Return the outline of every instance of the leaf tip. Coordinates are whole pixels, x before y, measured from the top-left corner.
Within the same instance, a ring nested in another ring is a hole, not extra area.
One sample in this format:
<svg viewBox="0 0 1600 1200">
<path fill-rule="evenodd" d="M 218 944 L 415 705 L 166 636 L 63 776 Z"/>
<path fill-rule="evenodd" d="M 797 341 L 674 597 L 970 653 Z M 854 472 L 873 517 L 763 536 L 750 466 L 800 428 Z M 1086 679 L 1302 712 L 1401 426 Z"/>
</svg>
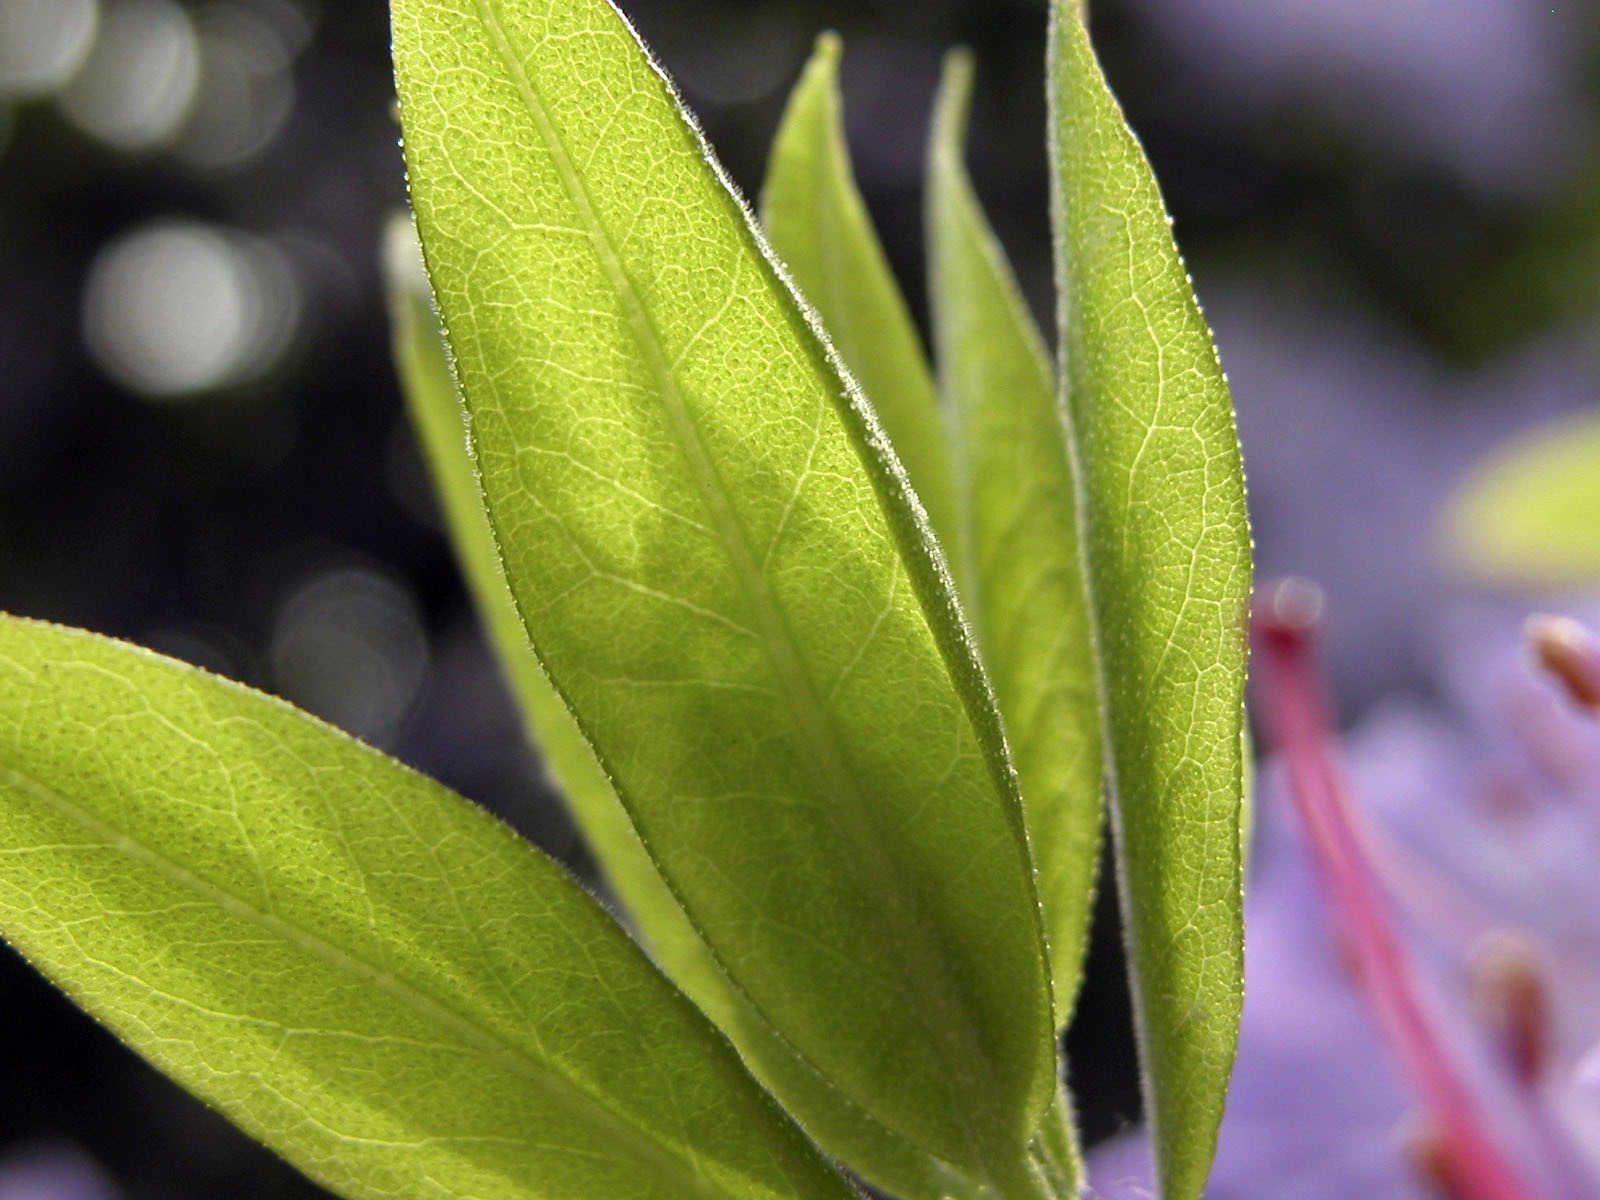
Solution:
<svg viewBox="0 0 1600 1200">
<path fill-rule="evenodd" d="M 970 48 L 965 46 L 955 46 L 948 49 L 943 56 L 941 73 L 933 120 L 933 140 L 936 150 L 958 151 L 963 141 L 971 103 L 974 75 L 974 56 Z"/>
<path fill-rule="evenodd" d="M 815 70 L 836 76 L 843 52 L 843 39 L 838 31 L 829 29 L 820 32 L 815 41 L 812 58 L 806 70 Z"/>
</svg>

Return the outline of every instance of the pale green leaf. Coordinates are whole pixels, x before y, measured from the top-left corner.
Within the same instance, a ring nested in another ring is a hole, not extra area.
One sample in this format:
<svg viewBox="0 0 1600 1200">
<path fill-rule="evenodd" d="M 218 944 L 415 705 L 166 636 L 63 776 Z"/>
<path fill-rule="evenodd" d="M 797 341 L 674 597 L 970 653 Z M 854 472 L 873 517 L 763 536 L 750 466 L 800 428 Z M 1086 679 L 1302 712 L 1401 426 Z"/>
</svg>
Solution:
<svg viewBox="0 0 1600 1200">
<path fill-rule="evenodd" d="M 1076 469 L 1090 607 L 1096 642 L 1136 1016 L 1161 1193 L 1175 1200 L 1199 1197 L 1209 1168 L 1237 1039 L 1242 964 L 1240 835 L 1242 698 L 1250 559 L 1243 482 L 1228 390 L 1147 162 L 1102 78 L 1074 4 L 1053 0 L 1049 55 L 1053 205 L 1066 407 Z"/>
<path fill-rule="evenodd" d="M 1067 1024 L 1081 979 L 1094 893 L 1102 817 L 1101 739 L 1088 618 L 1079 561 L 1072 478 L 1053 369 L 1000 246 L 987 223 L 961 161 L 972 74 L 970 56 L 956 51 L 948 57 L 931 131 L 927 185 L 930 288 L 940 382 L 952 423 L 964 533 L 957 539 L 966 552 L 955 563 L 958 586 L 995 690 L 1018 771 L 1049 935 L 1058 1027 Z"/>
<path fill-rule="evenodd" d="M 1455 497 L 1447 514 L 1448 548 L 1456 562 L 1470 574 L 1496 584 L 1545 589 L 1580 586 L 1600 580 L 1600 415 L 1589 411 L 1544 425 L 1494 452 L 1471 473 Z"/>
<path fill-rule="evenodd" d="M 92 634 L 0 617 L 0 930 L 73 998 L 151 1061 L 328 1187 L 352 1197 L 619 1198 L 849 1197 L 852 1193 L 746 1074 L 730 1046 L 647 962 L 610 918 L 557 868 L 481 809 L 290 706 L 187 666 Z"/>
<path fill-rule="evenodd" d="M 654 959 L 720 1024 L 728 1025 L 736 999 L 637 838 L 628 817 L 586 740 L 538 665 L 508 587 L 467 446 L 466 415 L 454 383 L 410 218 L 397 218 L 387 233 L 386 258 L 395 359 L 409 414 L 421 444 L 449 534 L 481 620 L 545 768 L 567 802 L 569 812 Z"/>
<path fill-rule="evenodd" d="M 865 392 L 891 440 L 947 552 L 955 551 L 956 513 L 950 452 L 931 374 L 913 322 L 878 239 L 852 173 L 846 141 L 838 76 L 842 45 L 837 35 L 824 33 L 794 90 L 772 147 L 759 205 L 763 226 L 802 294 L 815 307 L 836 349 Z"/>
<path fill-rule="evenodd" d="M 980 1195 L 981 1186 L 935 1159 L 849 1102 L 788 1048 L 721 973 L 637 837 L 627 815 L 583 735 L 537 665 L 503 575 L 466 444 L 465 420 L 422 272 L 411 222 L 406 218 L 391 229 L 389 255 L 396 357 L 409 410 L 420 437 L 451 535 L 484 622 L 545 763 L 598 864 L 625 906 L 644 945 L 663 969 L 740 1046 L 754 1070 L 806 1118 L 812 1134 L 840 1157 L 866 1170 L 878 1184 L 905 1198 Z"/>
<path fill-rule="evenodd" d="M 973 1176 L 1031 1195 L 1025 1144 L 1054 1089 L 1048 978 L 1020 811 L 991 700 L 936 566 L 934 550 L 869 410 L 844 383 L 668 87 L 616 12 L 598 0 L 496 3 L 490 0 L 398 0 L 394 42 L 413 204 L 469 415 L 472 442 L 503 564 L 532 645 L 615 785 L 643 841 L 718 962 L 771 1033 L 839 1097 L 835 1123 L 854 1105 L 896 1135 Z"/>
</svg>

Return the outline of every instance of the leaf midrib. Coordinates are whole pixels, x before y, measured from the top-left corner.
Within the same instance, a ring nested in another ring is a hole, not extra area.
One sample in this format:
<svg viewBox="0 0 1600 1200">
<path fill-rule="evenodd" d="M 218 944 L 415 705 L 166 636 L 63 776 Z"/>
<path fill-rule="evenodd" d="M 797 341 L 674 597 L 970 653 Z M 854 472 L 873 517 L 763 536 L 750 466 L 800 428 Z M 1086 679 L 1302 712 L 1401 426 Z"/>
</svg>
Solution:
<svg viewBox="0 0 1600 1200">
<path fill-rule="evenodd" d="M 631 1145 L 637 1157 L 679 1179 L 687 1194 L 709 1200 L 744 1200 L 736 1193 L 721 1189 L 664 1148 L 654 1137 L 571 1076 L 534 1057 L 422 988 L 294 923 L 257 906 L 181 864 L 48 785 L 13 767 L 0 767 L 0 778 L 92 833 L 113 851 L 140 861 L 174 885 L 208 901 L 226 913 L 244 919 L 389 996 L 477 1052 L 497 1062 L 508 1073 L 524 1079 L 569 1108 L 575 1108 L 606 1135 Z"/>
<path fill-rule="evenodd" d="M 924 1033 L 953 1048 L 962 1060 L 977 1067 L 994 1092 L 995 1068 L 969 1031 L 965 1005 L 941 985 L 941 980 L 957 978 L 960 972 L 936 970 L 934 960 L 950 960 L 940 938 L 925 926 L 893 859 L 883 851 L 884 839 L 840 751 L 831 720 L 804 665 L 788 622 L 772 594 L 721 479 L 709 457 L 684 400 L 645 303 L 629 277 L 539 93 L 513 48 L 491 0 L 474 0 L 480 21 L 546 146 L 570 201 L 582 216 L 590 242 L 621 304 L 626 322 L 655 379 L 671 429 L 712 518 L 722 545 L 761 627 L 761 642 L 780 680 L 789 709 L 834 792 L 853 801 L 829 809 L 846 820 L 853 846 L 867 845 L 875 852 L 866 856 L 877 876 L 895 881 L 885 904 L 897 932 L 916 931 L 915 939 L 891 938 L 888 943 L 902 952 L 906 978 L 917 977 L 921 986 L 900 988 Z M 943 1074 L 939 1078 L 976 1159 L 988 1169 L 993 1165 L 991 1141 L 975 1128 L 956 1081 Z M 725 976 L 776 1034 L 771 1017 L 721 961 L 721 955 L 685 908 Z M 917 1001 L 935 997 L 942 1008 L 943 1030 L 928 1029 Z M 826 1078 L 826 1074 L 786 1038 L 781 1039 Z M 918 1140 L 901 1130 L 900 1135 L 915 1145 Z"/>
</svg>

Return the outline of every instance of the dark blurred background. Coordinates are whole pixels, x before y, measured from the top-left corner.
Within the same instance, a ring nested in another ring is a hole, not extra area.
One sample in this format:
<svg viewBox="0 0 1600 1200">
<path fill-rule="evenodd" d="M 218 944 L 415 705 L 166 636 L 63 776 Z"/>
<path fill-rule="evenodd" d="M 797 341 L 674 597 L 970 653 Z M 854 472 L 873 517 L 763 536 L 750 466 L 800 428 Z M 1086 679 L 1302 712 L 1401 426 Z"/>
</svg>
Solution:
<svg viewBox="0 0 1600 1200">
<path fill-rule="evenodd" d="M 384 217 L 404 202 L 382 5 L 375 0 L 0 0 L 0 608 L 132 638 L 290 697 L 488 804 L 575 867 L 590 869 L 522 742 L 443 541 L 391 371 L 376 248 Z M 1339 633 L 1334 668 L 1342 712 L 1419 681 L 1440 600 L 1458 586 L 1439 550 L 1439 507 L 1465 469 L 1504 438 L 1550 416 L 1595 407 L 1600 298 L 1598 5 L 1492 0 L 1094 0 L 1093 25 L 1109 75 L 1153 159 L 1236 389 L 1262 572 L 1316 575 L 1326 585 Z M 1040 1 L 634 0 L 625 7 L 680 85 L 740 187 L 754 195 L 785 94 L 819 29 L 844 32 L 846 103 L 859 178 L 919 317 L 923 315 L 919 177 L 927 111 L 943 48 L 959 41 L 978 51 L 972 170 L 1045 328 L 1050 328 Z M 141 1065 L 6 952 L 0 963 L 0 1199 L 311 1196 L 318 1191 Z M 1113 913 L 1105 911 L 1070 1055 L 1091 1141 L 1139 1117 Z"/>
</svg>

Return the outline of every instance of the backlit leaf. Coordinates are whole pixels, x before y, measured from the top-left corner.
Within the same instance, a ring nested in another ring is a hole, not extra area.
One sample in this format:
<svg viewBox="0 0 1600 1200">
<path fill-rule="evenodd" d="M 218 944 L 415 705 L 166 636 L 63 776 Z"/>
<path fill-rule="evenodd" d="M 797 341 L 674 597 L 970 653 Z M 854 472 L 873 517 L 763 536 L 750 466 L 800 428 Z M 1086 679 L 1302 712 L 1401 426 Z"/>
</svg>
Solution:
<svg viewBox="0 0 1600 1200">
<path fill-rule="evenodd" d="M 903 1198 L 971 1195 L 976 1185 L 850 1103 L 789 1049 L 720 972 L 635 834 L 631 822 L 572 717 L 541 672 L 531 650 L 503 574 L 466 445 L 465 415 L 456 393 L 409 219 L 390 229 L 389 260 L 396 357 L 413 422 L 421 438 L 450 532 L 482 617 L 541 753 L 588 845 L 655 960 L 741 1046 L 760 1074 L 807 1118 L 812 1133 L 844 1160 L 863 1165 L 881 1185 Z"/>
<path fill-rule="evenodd" d="M 395 356 L 413 421 L 418 429 L 451 534 L 478 607 L 549 773 L 562 791 L 574 820 L 655 961 L 745 1052 L 758 1071 L 808 1120 L 811 1133 L 847 1162 L 867 1164 L 873 1179 L 900 1197 L 962 1197 L 982 1194 L 982 1186 L 882 1125 L 839 1093 L 791 1050 L 722 974 L 651 860 L 582 733 L 534 659 L 504 576 L 467 449 L 462 410 L 437 326 L 410 220 L 390 233 L 390 301 L 395 328 Z"/>
<path fill-rule="evenodd" d="M 836 34 L 822 35 L 790 99 L 772 148 L 760 203 L 762 225 L 803 295 L 815 307 L 835 347 L 871 402 L 948 552 L 955 550 L 956 512 L 949 445 L 930 370 L 915 327 L 879 241 L 850 167 L 838 78 L 842 44 Z"/>
<path fill-rule="evenodd" d="M 952 420 L 966 552 L 955 563 L 957 583 L 996 691 L 1020 780 L 1049 936 L 1058 1026 L 1066 1025 L 1079 986 L 1093 901 L 1102 817 L 1101 743 L 1092 650 L 1079 560 L 1073 485 L 1053 369 L 997 240 L 989 228 L 961 161 L 972 74 L 970 57 L 957 51 L 948 58 L 932 127 L 927 185 L 931 296 L 941 386 Z"/>
<path fill-rule="evenodd" d="M 436 784 L 281 702 L 167 659 L 87 633 L 0 617 L 0 931 L 55 982 L 148 1059 L 325 1185 L 350 1197 L 619 1198 L 847 1197 L 852 1194 L 745 1072 L 730 1046 L 648 963 L 609 917 L 556 867 L 493 818 Z"/>
<path fill-rule="evenodd" d="M 1147 162 L 1102 78 L 1075 4 L 1052 0 L 1048 79 L 1062 371 L 1075 462 L 1091 614 L 1098 656 L 1119 866 L 1147 1100 L 1162 1194 L 1177 1200 L 1199 1197 L 1209 1169 L 1236 1043 L 1241 997 L 1241 723 L 1250 560 L 1243 482 L 1228 390 Z"/>
<path fill-rule="evenodd" d="M 538 665 L 506 582 L 467 446 L 466 415 L 452 377 L 411 221 L 404 217 L 391 223 L 385 249 L 396 363 L 411 420 L 419 438 L 452 543 L 495 654 L 545 766 L 564 798 L 577 826 L 656 960 L 712 1017 L 727 1025 L 735 998 L 635 834 L 630 821 L 586 740 Z"/>
<path fill-rule="evenodd" d="M 529 640 L 617 789 L 642 840 L 722 968 L 776 1037 L 849 1105 L 976 1180 L 1032 1188 L 1025 1146 L 1054 1089 L 1049 986 L 1020 810 L 991 701 L 897 467 L 870 412 L 847 387 L 669 89 L 619 16 L 600 0 L 396 0 L 395 49 L 413 205 L 464 396 L 491 524 Z"/>
</svg>

